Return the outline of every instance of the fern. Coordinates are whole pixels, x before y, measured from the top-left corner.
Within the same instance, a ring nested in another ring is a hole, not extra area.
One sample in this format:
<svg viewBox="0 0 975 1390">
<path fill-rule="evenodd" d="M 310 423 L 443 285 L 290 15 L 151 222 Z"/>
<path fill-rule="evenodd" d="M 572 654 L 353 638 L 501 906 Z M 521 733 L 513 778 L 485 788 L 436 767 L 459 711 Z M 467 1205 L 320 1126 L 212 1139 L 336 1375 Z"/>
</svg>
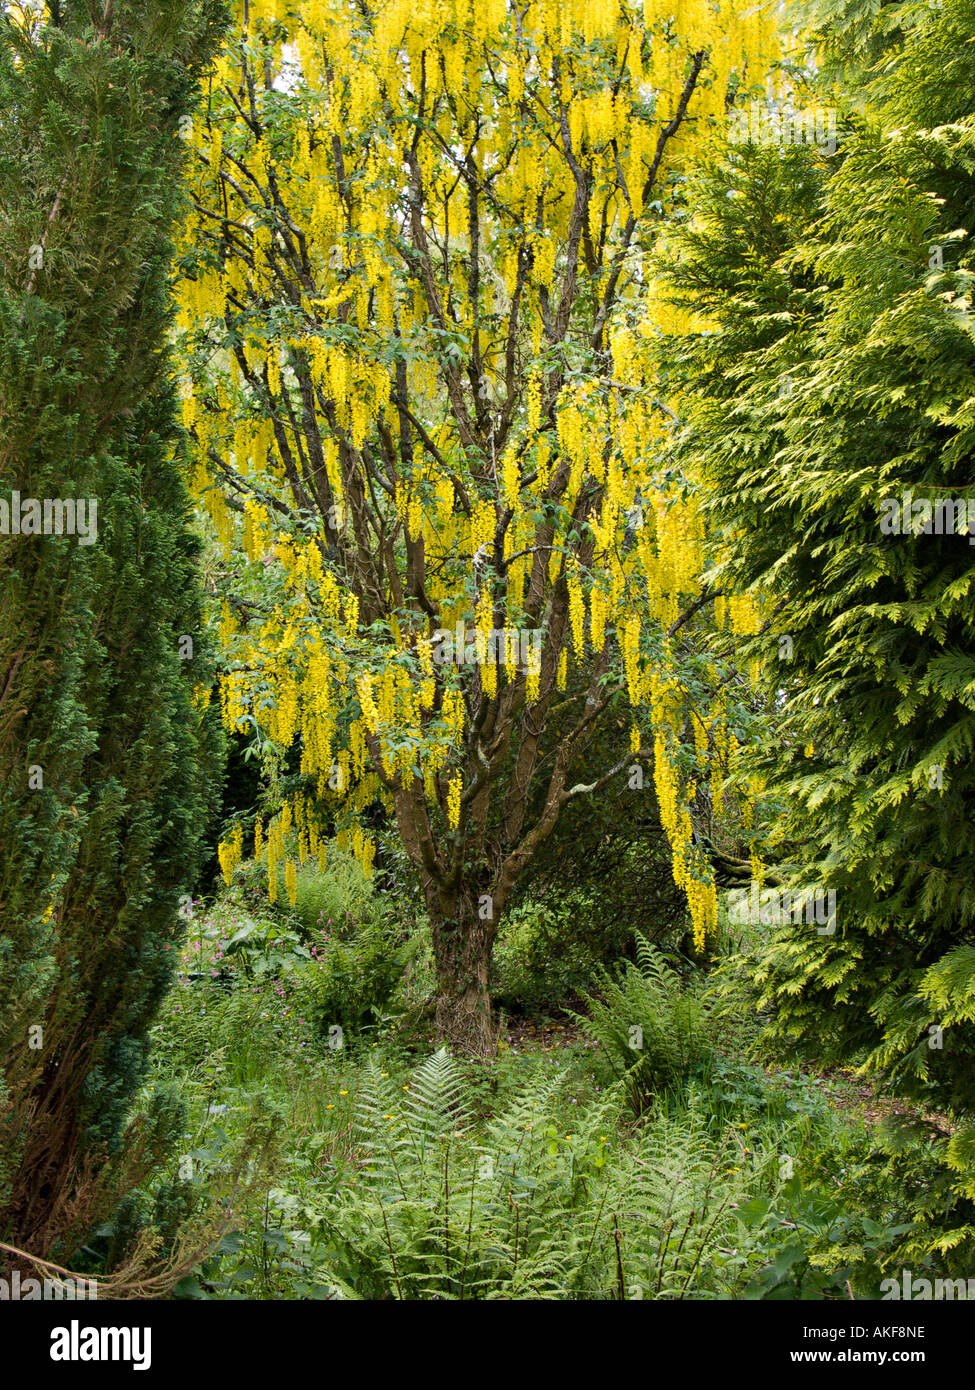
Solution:
<svg viewBox="0 0 975 1390">
<path fill-rule="evenodd" d="M 705 1122 L 694 1110 L 674 1119 L 652 1113 L 628 1149 L 613 1151 L 627 1095 L 625 1080 L 573 1117 L 571 1133 L 565 1131 L 564 1076 L 536 1075 L 497 1116 L 483 1123 L 474 1119 L 464 1070 L 442 1050 L 419 1064 L 406 1081 L 371 1066 L 356 1101 L 356 1180 L 340 1185 L 307 1215 L 321 1245 L 322 1277 L 351 1295 L 370 1298 L 533 1299 L 723 1296 L 741 1277 L 745 1257 L 721 1254 L 742 1239 L 737 1212 L 745 1187 L 730 1139 L 710 1137 Z"/>
<path fill-rule="evenodd" d="M 588 1016 L 572 1015 L 587 1035 L 598 1044 L 603 1061 L 613 1079 L 623 1079 L 635 1109 L 642 1110 L 654 1094 L 678 1086 L 693 1068 L 702 1063 L 711 1051 L 709 1008 L 697 986 L 685 986 L 660 953 L 642 936 L 637 937 L 637 963 L 627 963 L 621 979 L 614 979 L 604 967 L 599 974 L 600 996 L 587 1001 Z"/>
</svg>

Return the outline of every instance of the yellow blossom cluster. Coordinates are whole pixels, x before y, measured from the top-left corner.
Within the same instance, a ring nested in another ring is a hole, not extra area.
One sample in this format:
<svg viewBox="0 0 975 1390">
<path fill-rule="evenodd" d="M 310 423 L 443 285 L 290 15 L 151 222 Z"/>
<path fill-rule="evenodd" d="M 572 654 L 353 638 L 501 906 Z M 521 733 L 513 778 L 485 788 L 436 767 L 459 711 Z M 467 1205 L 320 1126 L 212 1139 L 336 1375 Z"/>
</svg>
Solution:
<svg viewBox="0 0 975 1390">
<path fill-rule="evenodd" d="M 238 822 L 228 840 L 221 842 L 218 848 L 218 859 L 226 884 L 230 885 L 234 870 L 242 858 L 243 834 L 243 827 Z"/>
</svg>

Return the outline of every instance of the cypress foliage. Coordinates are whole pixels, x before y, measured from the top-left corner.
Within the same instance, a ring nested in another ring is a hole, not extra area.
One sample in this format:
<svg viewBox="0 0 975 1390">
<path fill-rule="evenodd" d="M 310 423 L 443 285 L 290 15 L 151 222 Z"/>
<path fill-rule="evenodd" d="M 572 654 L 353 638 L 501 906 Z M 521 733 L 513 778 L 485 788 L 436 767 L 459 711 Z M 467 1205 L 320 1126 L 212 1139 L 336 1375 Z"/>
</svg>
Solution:
<svg viewBox="0 0 975 1390">
<path fill-rule="evenodd" d="M 192 891 L 207 810 L 219 767 L 220 743 L 214 720 L 196 706 L 194 687 L 206 684 L 195 542 L 189 532 L 175 396 L 168 353 L 170 228 L 180 206 L 181 119 L 191 111 L 198 79 L 220 33 L 224 12 L 209 0 L 156 0 L 155 4 L 61 1 L 33 20 L 6 11 L 0 20 L 0 497 L 15 514 L 17 499 L 96 501 L 80 515 L 87 535 L 14 533 L 0 534 L 0 940 L 0 1238 L 35 1255 L 65 1259 L 159 1161 L 174 1125 L 172 1107 L 130 1119 L 133 1097 L 143 1075 L 149 1025 L 171 978 L 180 928 L 180 897 Z"/>
<path fill-rule="evenodd" d="M 884 10 L 886 32 L 901 35 L 872 82 L 854 92 L 833 160 L 809 148 L 747 144 L 728 149 L 694 192 L 695 218 L 675 238 L 663 273 L 672 300 L 709 318 L 711 331 L 686 333 L 663 367 L 682 400 L 681 456 L 702 476 L 715 543 L 716 582 L 760 587 L 771 596 L 768 625 L 745 654 L 763 656 L 767 697 L 781 707 L 780 742 L 752 764 L 768 779 L 766 808 L 777 855 L 805 882 L 837 891 L 836 934 L 794 924 L 778 929 L 760 977 L 777 1038 L 826 1058 L 864 1061 L 886 1085 L 928 1106 L 970 1117 L 975 1109 L 975 550 L 971 535 L 910 507 L 913 529 L 903 529 L 903 499 L 975 499 L 975 347 L 973 343 L 971 218 L 975 205 L 975 9 L 970 0 L 944 0 L 944 7 Z M 946 1148 L 961 1190 L 975 1197 L 975 1130 L 962 1123 Z"/>
</svg>

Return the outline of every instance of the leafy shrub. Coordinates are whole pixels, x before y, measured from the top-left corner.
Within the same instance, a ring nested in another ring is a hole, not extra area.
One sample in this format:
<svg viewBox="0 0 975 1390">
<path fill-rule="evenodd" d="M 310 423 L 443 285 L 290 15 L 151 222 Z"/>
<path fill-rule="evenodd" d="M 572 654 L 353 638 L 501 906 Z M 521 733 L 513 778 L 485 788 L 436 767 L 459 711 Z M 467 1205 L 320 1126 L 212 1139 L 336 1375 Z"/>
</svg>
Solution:
<svg viewBox="0 0 975 1390">
<path fill-rule="evenodd" d="M 517 1011 L 550 1011 L 591 991 L 597 980 L 601 961 L 618 957 L 633 945 L 634 933 L 626 919 L 617 918 L 610 922 L 594 918 L 592 901 L 586 892 L 525 899 L 508 911 L 494 953 L 492 986 L 495 999 L 506 1008 Z"/>
<path fill-rule="evenodd" d="M 879 1281 L 909 1268 L 921 1279 L 968 1277 L 972 1274 L 975 1245 L 975 1209 L 959 1184 L 953 1166 L 947 1160 L 943 1133 L 935 1123 L 915 1116 L 892 1113 L 859 1134 L 843 1136 L 839 1147 L 806 1149 L 798 1171 L 807 1189 L 827 1190 L 836 1212 L 830 1227 L 820 1224 L 813 1248 L 812 1262 L 830 1267 L 846 1262 L 854 1289 L 862 1297 L 878 1296 Z"/>
<path fill-rule="evenodd" d="M 601 1061 L 611 1079 L 622 1079 L 632 1103 L 638 1111 L 658 1092 L 678 1087 L 712 1052 L 711 1028 L 708 1007 L 699 984 L 685 984 L 644 937 L 637 937 L 637 962 L 627 962 L 621 978 L 616 979 L 602 966 L 598 972 L 600 995 L 587 1000 L 588 1016 L 572 1014 L 585 1033 L 598 1044 Z"/>
<path fill-rule="evenodd" d="M 755 1196 L 742 1206 L 740 1215 L 747 1226 L 761 1228 L 760 1245 L 767 1249 L 767 1257 L 746 1286 L 742 1298 L 766 1300 L 805 1300 L 852 1297 L 875 1299 L 882 1297 L 881 1283 L 885 1270 L 898 1273 L 905 1264 L 906 1243 L 920 1227 L 908 1212 L 892 1213 L 886 1203 L 868 1215 L 862 1197 L 855 1204 L 834 1180 L 825 1186 L 798 1172 L 773 1196 Z M 906 1259 L 909 1267 L 928 1269 L 927 1264 L 919 1266 Z"/>
<path fill-rule="evenodd" d="M 352 1034 L 376 1022 L 389 1011 L 401 986 L 410 951 L 409 944 L 388 913 L 361 925 L 345 938 L 336 934 L 328 935 L 321 947 L 312 947 L 312 960 L 298 972 L 295 1001 L 304 1016 L 310 1019 L 319 1034 L 326 1039 L 335 1025 Z"/>
<path fill-rule="evenodd" d="M 313 937 L 330 926 L 333 932 L 347 933 L 355 925 L 374 919 L 379 906 L 372 882 L 366 878 L 354 857 L 329 845 L 325 870 L 321 872 L 316 861 L 310 859 L 301 865 L 297 873 L 296 898 L 293 910 L 306 937 Z M 288 903 L 281 870 L 279 885 L 279 902 Z"/>
<path fill-rule="evenodd" d="M 295 931 L 289 929 L 286 923 L 272 919 L 254 919 L 239 927 L 223 946 L 223 955 L 226 960 L 239 968 L 247 979 L 281 978 L 294 972 L 303 960 L 311 959 L 310 952 Z"/>
<path fill-rule="evenodd" d="M 292 1010 L 327 1041 L 333 1025 L 354 1034 L 412 999 L 424 980 L 424 939 L 421 932 L 408 937 L 396 906 L 376 893 L 349 856 L 337 857 L 324 873 L 306 863 L 298 877 L 299 891 L 295 909 L 270 904 L 258 888 L 257 907 L 253 907 L 259 867 L 251 861 L 236 873 L 233 887 L 196 923 L 185 953 L 191 990 L 175 1003 L 173 1025 L 176 1037 L 191 1029 L 190 1016 L 209 1011 L 211 1036 L 217 1020 L 229 1012 L 213 996 L 225 988 L 258 1000 L 258 1016 Z M 234 1035 L 232 1050 L 247 1049 L 247 1038 Z"/>
<path fill-rule="evenodd" d="M 276 904 L 269 904 L 266 857 L 246 860 L 235 867 L 232 891 L 242 890 L 252 910 L 260 914 L 270 911 L 291 918 L 296 929 L 306 937 L 316 939 L 323 929 L 347 933 L 358 923 L 372 919 L 381 901 L 372 880 L 366 877 L 353 856 L 329 843 L 326 849 L 326 867 L 320 870 L 317 859 L 306 859 L 297 869 L 295 902 L 292 908 L 289 901 L 283 864 L 278 866 L 276 874 Z M 286 843 L 292 858 L 297 858 L 297 838 L 293 836 Z"/>
</svg>

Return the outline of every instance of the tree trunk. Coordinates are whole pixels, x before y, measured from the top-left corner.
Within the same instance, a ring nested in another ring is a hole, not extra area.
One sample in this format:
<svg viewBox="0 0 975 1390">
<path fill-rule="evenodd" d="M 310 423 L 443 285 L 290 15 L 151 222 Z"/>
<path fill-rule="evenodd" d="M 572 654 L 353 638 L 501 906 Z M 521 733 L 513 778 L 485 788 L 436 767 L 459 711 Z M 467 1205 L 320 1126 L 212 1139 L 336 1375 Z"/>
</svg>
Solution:
<svg viewBox="0 0 975 1390">
<path fill-rule="evenodd" d="M 494 920 L 481 917 L 480 898 L 462 892 L 449 896 L 441 892 L 429 905 L 437 980 L 436 1025 L 438 1040 L 458 1054 L 484 1057 L 494 1055 L 497 1037 L 492 1017 L 488 981 L 495 926 Z"/>
</svg>

